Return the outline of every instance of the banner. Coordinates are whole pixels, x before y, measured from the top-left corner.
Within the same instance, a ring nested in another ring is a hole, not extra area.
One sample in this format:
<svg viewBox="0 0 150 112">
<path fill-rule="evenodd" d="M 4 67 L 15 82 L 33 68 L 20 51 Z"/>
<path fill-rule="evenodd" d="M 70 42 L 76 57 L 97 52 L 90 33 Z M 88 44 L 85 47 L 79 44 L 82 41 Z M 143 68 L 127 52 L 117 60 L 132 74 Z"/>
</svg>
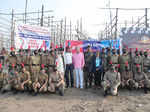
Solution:
<svg viewBox="0 0 150 112">
<path fill-rule="evenodd" d="M 27 49 L 29 48 L 33 50 L 38 49 L 49 50 L 50 48 L 50 42 L 51 38 L 50 37 L 50 33 L 48 29 L 43 27 L 36 26 L 26 25 L 18 25 L 16 28 L 15 44 L 15 48 L 18 49 Z"/>
<path fill-rule="evenodd" d="M 137 47 L 139 50 L 145 50 L 150 48 L 150 28 L 147 28 L 149 29 L 135 27 L 135 28 L 133 27 L 129 27 L 131 28 L 122 28 L 121 32 L 122 31 L 120 36 L 123 40 L 123 46 L 127 48 L 132 48 L 134 51 Z"/>
<path fill-rule="evenodd" d="M 67 48 L 68 45 L 72 50 L 72 51 L 74 54 L 76 50 L 75 49 L 78 45 L 80 47 L 80 51 L 83 52 L 83 51 L 82 47 L 83 43 L 82 41 L 75 41 L 67 40 L 65 44 Z"/>
<path fill-rule="evenodd" d="M 122 49 L 122 43 L 121 45 L 122 41 L 121 39 L 116 39 L 118 40 L 109 40 L 95 41 L 85 41 L 87 40 L 83 41 L 73 41 L 67 40 L 65 44 L 66 48 L 68 45 L 72 50 L 73 54 L 75 51 L 75 49 L 78 45 L 80 48 L 81 53 L 82 51 L 85 52 L 86 51 L 88 46 L 91 46 L 93 52 L 99 51 L 103 48 L 110 47 L 117 49 Z"/>
</svg>

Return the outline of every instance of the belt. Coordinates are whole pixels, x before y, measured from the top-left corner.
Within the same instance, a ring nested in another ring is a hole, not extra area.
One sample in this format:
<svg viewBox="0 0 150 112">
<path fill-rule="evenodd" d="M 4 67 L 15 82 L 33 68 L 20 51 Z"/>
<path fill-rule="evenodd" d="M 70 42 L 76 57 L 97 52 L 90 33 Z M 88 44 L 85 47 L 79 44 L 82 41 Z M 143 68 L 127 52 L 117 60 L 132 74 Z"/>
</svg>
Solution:
<svg viewBox="0 0 150 112">
<path fill-rule="evenodd" d="M 65 64 L 68 65 L 73 65 L 71 64 Z"/>
<path fill-rule="evenodd" d="M 32 64 L 32 66 L 39 66 L 39 64 Z"/>
<path fill-rule="evenodd" d="M 24 66 L 29 66 L 29 64 L 24 64 Z"/>
<path fill-rule="evenodd" d="M 52 83 L 58 83 L 58 81 L 52 81 Z"/>
<path fill-rule="evenodd" d="M 54 67 L 56 65 L 47 65 L 47 67 Z"/>
<path fill-rule="evenodd" d="M 142 64 L 134 63 L 136 66 L 136 64 L 140 65 Z"/>
</svg>

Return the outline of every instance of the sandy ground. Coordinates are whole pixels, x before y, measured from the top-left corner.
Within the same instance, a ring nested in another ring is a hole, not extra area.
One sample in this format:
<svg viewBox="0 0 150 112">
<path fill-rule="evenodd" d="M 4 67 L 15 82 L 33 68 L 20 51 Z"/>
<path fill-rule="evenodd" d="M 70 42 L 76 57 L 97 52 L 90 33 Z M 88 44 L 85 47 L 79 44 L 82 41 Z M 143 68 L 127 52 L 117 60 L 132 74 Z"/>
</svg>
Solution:
<svg viewBox="0 0 150 112">
<path fill-rule="evenodd" d="M 0 94 L 0 112 L 150 112 L 150 94 L 144 94 L 143 91 L 133 91 L 131 92 L 127 90 L 120 90 L 119 92 L 119 96 L 117 97 L 108 96 L 105 98 L 103 97 L 102 92 L 101 90 L 97 90 L 89 89 L 88 90 L 72 89 L 71 88 L 66 90 L 65 94 L 66 95 L 62 97 L 58 95 L 54 94 L 40 94 L 37 96 L 32 96 L 26 93 L 21 93 L 14 95 L 10 92 L 5 94 Z"/>
</svg>

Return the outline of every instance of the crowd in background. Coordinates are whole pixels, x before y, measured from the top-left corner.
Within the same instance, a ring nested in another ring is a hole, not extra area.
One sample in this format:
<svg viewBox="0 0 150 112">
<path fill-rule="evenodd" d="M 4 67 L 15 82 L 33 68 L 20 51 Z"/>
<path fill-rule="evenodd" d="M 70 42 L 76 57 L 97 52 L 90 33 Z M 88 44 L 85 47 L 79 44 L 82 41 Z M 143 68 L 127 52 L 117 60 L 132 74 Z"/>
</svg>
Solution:
<svg viewBox="0 0 150 112">
<path fill-rule="evenodd" d="M 118 88 L 126 88 L 130 90 L 134 89 L 143 88 L 145 93 L 148 93 L 150 86 L 150 80 L 149 82 L 150 77 L 149 73 L 150 65 L 150 60 L 148 56 L 148 51 L 140 51 L 139 52 L 137 48 L 133 53 L 132 49 L 128 49 L 124 48 L 122 50 L 122 54 L 120 54 L 120 50 L 108 48 L 103 48 L 99 51 L 93 52 L 90 46 L 88 46 L 87 51 L 83 52 L 79 52 L 81 48 L 77 46 L 75 50 L 76 52 L 72 54 L 72 50 L 68 45 L 65 50 L 61 47 L 53 50 L 47 51 L 49 50 L 42 51 L 41 49 L 32 51 L 30 49 L 24 50 L 20 49 L 17 53 L 12 47 L 10 54 L 3 48 L 1 52 L 1 58 L 0 56 L 1 64 L 0 68 L 1 70 L 0 87 L 2 92 L 6 92 L 8 90 L 12 90 L 16 92 L 19 91 L 32 91 L 35 95 L 39 92 L 54 92 L 59 91 L 60 95 L 64 95 L 64 88 L 77 88 L 84 89 L 91 88 L 98 89 L 103 88 L 105 97 L 108 94 L 114 95 L 118 95 Z M 17 74 L 24 74 L 22 75 L 15 75 Z"/>
</svg>

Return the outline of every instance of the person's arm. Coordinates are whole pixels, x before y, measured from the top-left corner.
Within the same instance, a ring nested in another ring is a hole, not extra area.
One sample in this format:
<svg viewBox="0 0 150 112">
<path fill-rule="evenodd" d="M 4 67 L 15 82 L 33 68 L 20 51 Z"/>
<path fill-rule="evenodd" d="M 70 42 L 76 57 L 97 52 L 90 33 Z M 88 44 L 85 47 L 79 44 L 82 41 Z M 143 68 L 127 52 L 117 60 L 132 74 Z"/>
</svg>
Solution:
<svg viewBox="0 0 150 112">
<path fill-rule="evenodd" d="M 22 85 L 23 85 L 29 82 L 30 80 L 30 74 L 31 73 L 27 72 L 27 80 L 22 83 Z"/>
<path fill-rule="evenodd" d="M 81 59 L 82 63 L 82 69 L 84 67 L 85 63 L 84 56 L 82 52 L 82 61 Z"/>
<path fill-rule="evenodd" d="M 48 77 L 46 76 L 46 80 L 45 80 L 45 83 L 42 85 L 42 87 L 40 88 L 40 91 L 42 91 L 42 89 L 47 85 L 48 82 Z M 46 75 L 46 74 L 45 74 Z"/>
<path fill-rule="evenodd" d="M 74 66 L 74 57 L 72 53 L 72 63 Z"/>
</svg>

